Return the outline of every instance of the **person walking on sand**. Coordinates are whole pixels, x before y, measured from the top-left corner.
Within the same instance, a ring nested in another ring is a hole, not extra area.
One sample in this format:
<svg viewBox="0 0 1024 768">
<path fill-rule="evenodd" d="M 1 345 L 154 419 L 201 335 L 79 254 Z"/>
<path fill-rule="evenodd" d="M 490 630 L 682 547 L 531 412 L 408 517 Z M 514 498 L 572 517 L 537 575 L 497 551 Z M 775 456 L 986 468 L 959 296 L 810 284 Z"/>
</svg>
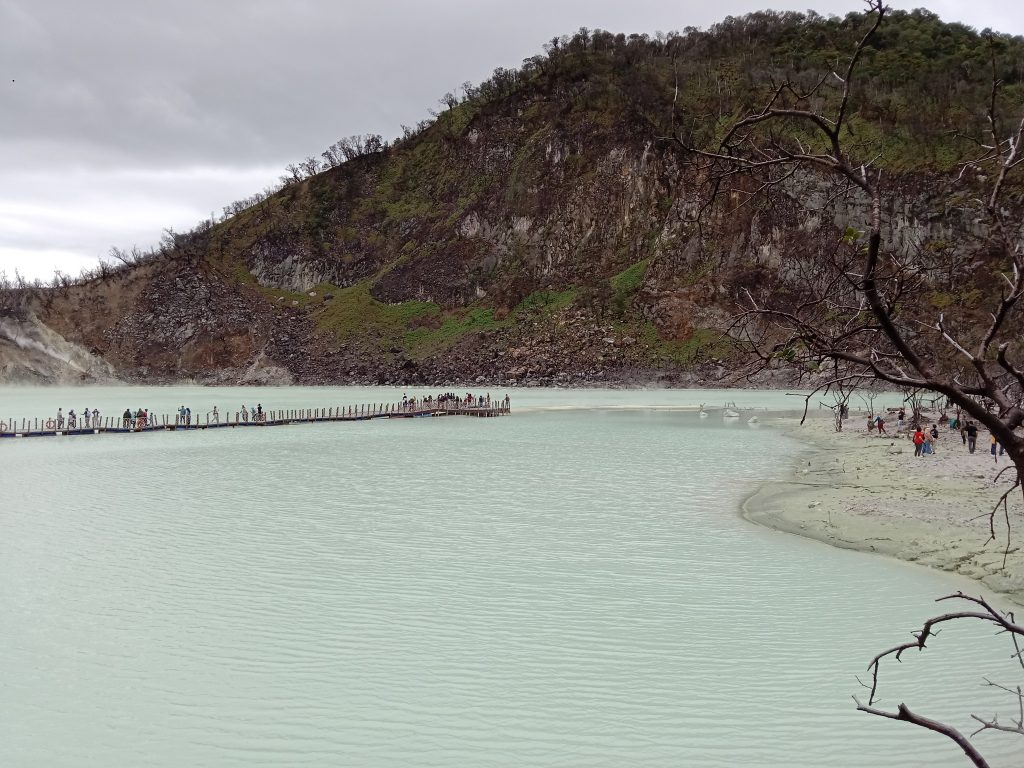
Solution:
<svg viewBox="0 0 1024 768">
<path fill-rule="evenodd" d="M 922 455 L 923 447 L 925 440 L 924 434 L 919 425 L 916 429 L 912 438 L 915 448 L 914 456 L 918 457 Z"/>
<path fill-rule="evenodd" d="M 977 427 L 971 420 L 965 427 L 967 444 L 969 453 L 973 454 L 975 452 L 978 432 Z"/>
<path fill-rule="evenodd" d="M 933 424 L 931 428 L 930 433 L 931 440 L 929 441 L 931 446 L 931 453 L 935 453 L 936 444 L 939 440 L 939 430 L 937 424 Z"/>
<path fill-rule="evenodd" d="M 885 426 L 885 422 L 880 414 L 875 416 L 875 425 L 878 432 L 879 436 L 886 434 L 884 424 Z"/>
<path fill-rule="evenodd" d="M 1005 450 L 994 434 L 991 434 L 990 441 L 991 441 L 990 450 L 992 456 L 995 463 L 998 463 L 998 457 L 1004 455 L 1005 454 Z M 998 447 L 998 456 L 997 455 L 997 445 Z"/>
</svg>

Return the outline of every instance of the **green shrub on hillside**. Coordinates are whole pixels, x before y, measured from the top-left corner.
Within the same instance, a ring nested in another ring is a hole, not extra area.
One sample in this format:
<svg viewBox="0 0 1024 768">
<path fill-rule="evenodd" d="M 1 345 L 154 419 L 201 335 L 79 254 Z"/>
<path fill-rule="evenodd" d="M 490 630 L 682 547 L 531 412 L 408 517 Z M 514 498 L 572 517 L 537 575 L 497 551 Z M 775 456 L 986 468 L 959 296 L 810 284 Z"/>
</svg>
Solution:
<svg viewBox="0 0 1024 768">
<path fill-rule="evenodd" d="M 333 290 L 334 298 L 325 304 L 317 319 L 319 328 L 332 334 L 343 341 L 355 336 L 371 338 L 379 342 L 398 342 L 406 332 L 411 321 L 415 319 L 440 314 L 440 308 L 435 304 L 428 302 L 410 301 L 394 304 L 379 302 L 370 295 L 370 281 L 365 281 L 347 288 Z"/>
<path fill-rule="evenodd" d="M 577 290 L 572 288 L 561 292 L 553 291 L 534 291 L 519 302 L 513 311 L 515 315 L 534 312 L 549 314 L 559 311 L 571 305 L 576 300 Z"/>
<path fill-rule="evenodd" d="M 612 288 L 611 309 L 617 316 L 622 316 L 626 313 L 630 300 L 643 284 L 651 258 L 647 258 L 637 262 L 611 278 L 609 282 Z"/>
</svg>

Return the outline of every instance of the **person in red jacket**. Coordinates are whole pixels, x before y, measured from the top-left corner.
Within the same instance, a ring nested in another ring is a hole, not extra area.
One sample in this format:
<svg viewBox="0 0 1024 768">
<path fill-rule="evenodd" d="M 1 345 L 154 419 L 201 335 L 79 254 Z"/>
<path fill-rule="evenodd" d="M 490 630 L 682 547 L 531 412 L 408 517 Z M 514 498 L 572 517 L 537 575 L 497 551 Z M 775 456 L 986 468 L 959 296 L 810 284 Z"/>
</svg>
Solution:
<svg viewBox="0 0 1024 768">
<path fill-rule="evenodd" d="M 912 439 L 915 447 L 915 456 L 922 456 L 922 450 L 925 439 L 924 434 L 920 426 L 915 427 L 915 432 Z"/>
</svg>

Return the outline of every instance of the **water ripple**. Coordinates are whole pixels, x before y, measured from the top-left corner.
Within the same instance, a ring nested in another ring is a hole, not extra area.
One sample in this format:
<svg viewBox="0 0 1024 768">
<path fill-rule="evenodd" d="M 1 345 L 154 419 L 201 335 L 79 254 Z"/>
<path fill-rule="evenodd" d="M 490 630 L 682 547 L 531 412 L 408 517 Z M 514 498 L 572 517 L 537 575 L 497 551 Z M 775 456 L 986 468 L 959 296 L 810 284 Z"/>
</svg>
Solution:
<svg viewBox="0 0 1024 768">
<path fill-rule="evenodd" d="M 768 429 L 741 433 L 684 411 L 573 411 L 518 414 L 512 419 L 333 425 L 240 432 L 20 444 L 4 453 L 8 497 L 0 512 L 0 680 L 0 763 L 6 766 L 204 765 L 517 766 L 835 766 L 960 765 L 962 759 L 939 738 L 888 727 L 854 712 L 849 699 L 865 660 L 913 627 L 947 585 L 928 572 L 754 529 L 735 514 L 742 494 L 780 469 L 791 447 Z M 952 712 L 959 692 L 981 679 L 965 664 L 988 639 L 950 636 L 947 664 L 902 670 L 893 679 L 936 713 Z"/>
</svg>

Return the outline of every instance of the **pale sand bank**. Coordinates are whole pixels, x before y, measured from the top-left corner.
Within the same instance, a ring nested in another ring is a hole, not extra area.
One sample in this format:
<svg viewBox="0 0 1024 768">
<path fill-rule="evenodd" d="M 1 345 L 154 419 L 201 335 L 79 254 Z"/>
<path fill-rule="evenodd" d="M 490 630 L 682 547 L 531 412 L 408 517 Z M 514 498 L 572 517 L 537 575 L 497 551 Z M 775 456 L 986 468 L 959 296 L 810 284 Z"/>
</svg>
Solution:
<svg viewBox="0 0 1024 768">
<path fill-rule="evenodd" d="M 934 455 L 915 458 L 913 444 L 905 436 L 878 437 L 865 432 L 866 417 L 854 412 L 841 433 L 836 433 L 831 418 L 811 418 L 801 427 L 795 418 L 774 421 L 811 448 L 801 454 L 787 479 L 766 484 L 743 503 L 743 515 L 752 522 L 846 548 L 879 553 L 978 579 L 987 587 L 1024 605 L 1024 554 L 1020 545 L 1024 540 L 1024 503 L 1019 491 L 1010 496 L 1011 548 L 1004 569 L 1003 554 L 1006 544 L 1006 524 L 1001 512 L 997 519 L 995 542 L 989 541 L 988 513 L 1007 486 L 1007 482 L 992 483 L 997 471 L 1010 463 L 1004 455 L 995 465 L 990 454 L 988 432 L 979 432 L 977 453 L 970 455 L 958 434 L 940 426 L 941 437 Z M 896 429 L 894 418 L 886 427 Z"/>
</svg>

